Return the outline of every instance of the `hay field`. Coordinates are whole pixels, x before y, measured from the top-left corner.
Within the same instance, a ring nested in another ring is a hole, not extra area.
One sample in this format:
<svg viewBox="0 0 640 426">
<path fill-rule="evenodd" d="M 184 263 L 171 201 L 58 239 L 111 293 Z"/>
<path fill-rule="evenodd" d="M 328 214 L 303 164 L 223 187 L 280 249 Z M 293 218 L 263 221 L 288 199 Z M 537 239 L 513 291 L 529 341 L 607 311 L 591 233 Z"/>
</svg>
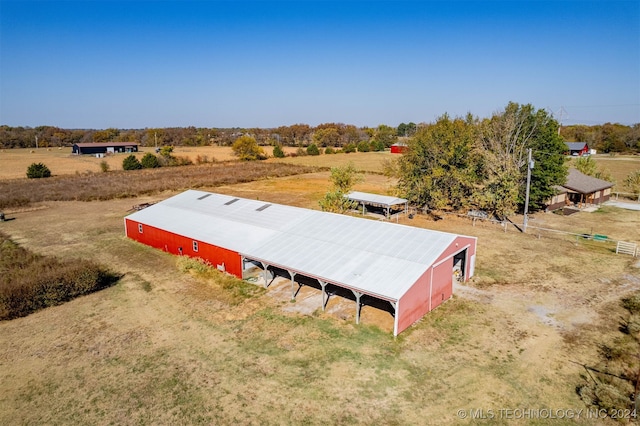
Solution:
<svg viewBox="0 0 640 426">
<path fill-rule="evenodd" d="M 623 314 L 615 301 L 640 287 L 639 260 L 592 248 L 576 241 L 548 240 L 450 216 L 436 222 L 422 216 L 402 220 L 406 224 L 478 236 L 478 252 L 474 282 L 455 288 L 455 297 L 394 339 L 389 332 L 390 315 L 365 307 L 361 326 L 354 325 L 354 303 L 331 299 L 329 312 L 307 311 L 309 292 L 292 304 L 288 292 L 273 288 L 238 305 L 231 304 L 217 285 L 180 271 L 175 257 L 125 239 L 122 220 L 133 204 L 156 201 L 170 195 L 87 202 L 46 202 L 15 213 L 0 227 L 17 242 L 37 252 L 65 257 L 94 259 L 125 275 L 115 287 L 16 320 L 0 322 L 0 424 L 17 424 L 476 424 L 480 419 L 461 419 L 472 410 L 494 410 L 496 424 L 530 424 L 527 419 L 499 418 L 500 409 L 585 409 L 575 390 L 586 379 L 584 366 L 596 363 L 601 339 L 610 338 Z M 314 208 L 328 185 L 328 172 L 217 187 L 215 191 Z M 640 242 L 640 213 L 609 209 L 598 214 L 580 213 L 566 217 L 549 214 L 535 215 L 532 221 L 570 230 L 577 223 L 613 236 L 623 235 Z M 368 175 L 357 189 L 384 192 L 391 182 L 379 175 Z M 538 424 L 603 424 L 599 419 L 537 420 Z"/>
</svg>

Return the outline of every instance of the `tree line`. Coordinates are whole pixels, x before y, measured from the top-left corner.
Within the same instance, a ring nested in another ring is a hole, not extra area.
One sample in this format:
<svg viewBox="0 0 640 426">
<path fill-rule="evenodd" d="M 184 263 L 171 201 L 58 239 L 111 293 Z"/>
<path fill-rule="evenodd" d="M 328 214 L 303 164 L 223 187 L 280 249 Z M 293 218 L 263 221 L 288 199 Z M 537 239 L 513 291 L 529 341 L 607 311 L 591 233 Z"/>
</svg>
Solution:
<svg viewBox="0 0 640 426">
<path fill-rule="evenodd" d="M 383 124 L 373 128 L 340 123 L 324 123 L 314 127 L 306 124 L 297 124 L 272 128 L 218 128 L 180 127 L 136 129 L 65 129 L 53 126 L 23 127 L 13 127 L 6 125 L 0 125 L 0 148 L 69 147 L 77 143 L 100 142 L 136 142 L 144 146 L 199 146 L 208 145 L 231 146 L 239 136 L 248 135 L 254 138 L 259 145 L 301 146 L 305 147 L 314 144 L 320 147 L 343 147 L 349 144 L 357 145 L 360 141 L 378 142 L 388 148 L 400 138 L 410 137 L 430 124 L 408 122 L 394 127 Z M 607 123 L 593 126 L 579 125 L 562 126 L 559 133 L 565 141 L 587 142 L 590 147 L 602 153 L 640 152 L 640 123 L 630 126 L 619 124 Z"/>
<path fill-rule="evenodd" d="M 314 144 L 321 147 L 342 147 L 349 144 L 356 144 L 362 141 L 377 141 L 387 147 L 396 142 L 399 136 L 410 136 L 417 125 L 411 123 L 407 125 L 403 124 L 397 128 L 382 124 L 375 128 L 361 127 L 339 123 L 325 123 L 314 127 L 304 124 L 297 124 L 275 128 L 211 128 L 183 127 L 135 129 L 64 129 L 53 126 L 23 127 L 13 127 L 6 125 L 0 125 L 0 148 L 69 147 L 77 143 L 104 142 L 136 142 L 144 146 L 207 146 L 211 145 L 230 146 L 241 136 L 251 136 L 262 146 L 275 145 L 295 147 L 304 147 Z"/>
</svg>

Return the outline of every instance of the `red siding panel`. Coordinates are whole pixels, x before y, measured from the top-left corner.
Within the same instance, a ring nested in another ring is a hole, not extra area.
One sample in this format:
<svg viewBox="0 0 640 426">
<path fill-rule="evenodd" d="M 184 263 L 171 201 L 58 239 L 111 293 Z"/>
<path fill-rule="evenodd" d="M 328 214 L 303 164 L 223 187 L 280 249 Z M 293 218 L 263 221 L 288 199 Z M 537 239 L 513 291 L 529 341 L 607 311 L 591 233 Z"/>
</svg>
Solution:
<svg viewBox="0 0 640 426">
<path fill-rule="evenodd" d="M 413 324 L 425 315 L 429 310 L 428 300 L 431 269 L 429 268 L 416 282 L 401 298 L 399 302 L 399 308 L 396 314 L 398 317 L 398 328 L 396 331 L 397 335 Z"/>
<path fill-rule="evenodd" d="M 239 278 L 242 278 L 242 261 L 241 256 L 237 252 L 179 235 L 148 225 L 142 224 L 142 233 L 139 232 L 139 223 L 125 218 L 126 235 L 130 238 L 144 244 L 178 255 L 183 255 L 201 258 L 209 262 L 216 267 L 223 265 L 226 272 L 234 275 Z M 198 244 L 198 252 L 194 251 L 193 243 L 196 240 Z"/>
</svg>

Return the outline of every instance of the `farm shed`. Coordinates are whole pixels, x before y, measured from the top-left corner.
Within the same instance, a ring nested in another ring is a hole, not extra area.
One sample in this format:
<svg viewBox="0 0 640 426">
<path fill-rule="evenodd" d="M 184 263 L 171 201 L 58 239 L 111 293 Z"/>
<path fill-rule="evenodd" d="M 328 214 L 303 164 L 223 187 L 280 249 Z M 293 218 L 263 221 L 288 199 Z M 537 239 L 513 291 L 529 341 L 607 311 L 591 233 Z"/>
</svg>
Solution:
<svg viewBox="0 0 640 426">
<path fill-rule="evenodd" d="M 407 143 L 399 142 L 391 145 L 390 149 L 391 153 L 400 154 L 404 153 L 407 149 L 408 148 L 406 144 Z"/>
<path fill-rule="evenodd" d="M 590 152 L 588 145 L 586 142 L 564 142 L 567 146 L 568 151 L 567 152 L 568 155 L 575 155 L 579 156 L 588 155 Z"/>
<path fill-rule="evenodd" d="M 361 204 L 363 215 L 367 206 L 375 210 L 382 210 L 386 218 L 389 218 L 392 211 L 397 210 L 402 211 L 406 214 L 408 206 L 408 200 L 401 198 L 376 194 L 354 191 L 344 196 L 352 201 L 359 203 L 360 206 Z"/>
<path fill-rule="evenodd" d="M 134 142 L 111 142 L 107 143 L 78 143 L 73 145 L 72 152 L 74 154 L 100 154 L 126 152 L 138 152 L 138 144 Z"/>
<path fill-rule="evenodd" d="M 394 317 L 394 336 L 401 332 L 452 296 L 454 274 L 467 281 L 475 272 L 476 238 L 383 222 L 193 190 L 188 190 L 124 218 L 126 235 L 132 239 L 171 253 L 201 258 L 241 279 L 248 266 L 261 265 L 267 287 L 272 274 L 281 273 L 291 281 L 292 297 L 296 294 L 295 285 L 313 285 L 321 291 L 323 310 L 331 294 L 343 293 L 353 297 L 356 303 L 356 323 L 359 321 L 362 304 L 387 307 Z"/>
</svg>

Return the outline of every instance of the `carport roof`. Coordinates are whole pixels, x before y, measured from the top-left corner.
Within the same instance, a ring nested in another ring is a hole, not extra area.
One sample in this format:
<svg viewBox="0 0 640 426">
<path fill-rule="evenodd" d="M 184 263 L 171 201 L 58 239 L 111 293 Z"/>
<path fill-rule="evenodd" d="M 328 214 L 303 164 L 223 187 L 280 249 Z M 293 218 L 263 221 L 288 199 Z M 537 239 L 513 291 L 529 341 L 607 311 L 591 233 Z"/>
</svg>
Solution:
<svg viewBox="0 0 640 426">
<path fill-rule="evenodd" d="M 430 230 L 277 204 L 194 190 L 189 190 L 127 216 L 132 220 L 200 241 L 235 251 L 246 257 L 391 301 L 397 301 L 455 240 L 458 235 Z"/>
<path fill-rule="evenodd" d="M 399 198 L 395 197 L 363 192 L 354 191 L 345 196 L 349 199 L 353 201 L 362 202 L 366 204 L 379 205 L 387 207 L 408 203 L 408 199 Z"/>
</svg>

